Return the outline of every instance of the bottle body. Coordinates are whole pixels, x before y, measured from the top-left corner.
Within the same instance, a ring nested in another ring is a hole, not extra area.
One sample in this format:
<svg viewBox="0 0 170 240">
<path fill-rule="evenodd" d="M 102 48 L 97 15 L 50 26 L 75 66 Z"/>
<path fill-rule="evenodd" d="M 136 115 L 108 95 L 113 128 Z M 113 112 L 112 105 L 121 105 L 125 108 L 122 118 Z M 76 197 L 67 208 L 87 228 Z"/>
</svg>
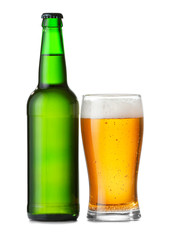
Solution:
<svg viewBox="0 0 170 240">
<path fill-rule="evenodd" d="M 49 89 L 37 90 L 30 98 L 28 102 L 28 212 L 30 218 L 43 218 L 55 218 L 59 220 L 76 219 L 79 211 L 78 194 L 78 104 L 75 95 L 63 88 L 53 88 Z M 44 215 L 52 215 L 54 216 L 41 216 Z"/>
<path fill-rule="evenodd" d="M 76 220 L 79 213 L 78 178 L 78 102 L 76 97 L 72 91 L 68 88 L 66 81 L 66 71 L 64 53 L 54 54 L 41 53 L 40 62 L 40 74 L 38 87 L 30 97 L 28 100 L 27 108 L 28 122 L 28 202 L 27 209 L 29 218 L 33 220 L 55 221 L 59 220 Z M 47 29 L 46 34 L 47 35 L 51 36 L 50 30 Z M 52 29 L 53 33 L 56 29 Z"/>
</svg>

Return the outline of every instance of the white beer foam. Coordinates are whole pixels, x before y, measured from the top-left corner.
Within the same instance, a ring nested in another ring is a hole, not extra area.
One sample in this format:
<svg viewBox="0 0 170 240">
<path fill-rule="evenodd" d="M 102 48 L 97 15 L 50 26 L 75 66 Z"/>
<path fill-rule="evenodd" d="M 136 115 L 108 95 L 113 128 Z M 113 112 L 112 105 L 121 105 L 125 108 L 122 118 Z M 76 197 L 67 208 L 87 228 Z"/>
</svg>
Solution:
<svg viewBox="0 0 170 240">
<path fill-rule="evenodd" d="M 108 118 L 136 118 L 143 117 L 143 111 L 141 99 L 140 95 L 122 95 L 119 94 L 115 95 L 86 95 L 82 103 L 81 114 L 81 118 L 91 118 L 95 119 Z"/>
</svg>

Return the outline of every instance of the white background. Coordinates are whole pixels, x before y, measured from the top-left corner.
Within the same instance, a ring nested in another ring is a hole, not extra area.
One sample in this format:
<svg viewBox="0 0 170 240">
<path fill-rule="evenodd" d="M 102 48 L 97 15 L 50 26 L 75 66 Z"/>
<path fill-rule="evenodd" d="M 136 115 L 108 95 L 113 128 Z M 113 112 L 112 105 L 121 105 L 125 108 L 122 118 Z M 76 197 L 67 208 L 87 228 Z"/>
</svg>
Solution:
<svg viewBox="0 0 170 240">
<path fill-rule="evenodd" d="M 170 179 L 169 175 L 170 169 L 170 100 L 169 96 L 170 90 L 170 34 L 170 1 L 144 0 L 117 0 L 107 0 L 103 1 L 97 0 L 24 0 L 6 1 L 0 2 L 0 67 L 0 112 L 1 116 L 0 133 L 0 230 L 0 239 L 32 239 L 107 239 L 152 239 L 156 237 L 163 239 L 169 239 L 170 193 Z M 138 93 L 142 95 L 144 111 L 144 138 L 138 178 L 138 196 L 142 217 L 140 221 L 134 222 L 112 223 L 98 223 L 88 222 L 86 218 L 88 203 L 88 179 L 82 143 L 80 134 L 79 168 L 80 172 L 80 216 L 77 222 L 71 223 L 44 223 L 30 222 L 26 215 L 27 171 L 26 103 L 28 97 L 38 84 L 38 71 L 41 37 L 41 16 L 42 12 L 61 12 L 64 16 L 63 21 L 64 25 L 63 30 L 69 87 L 77 94 L 80 104 L 82 95 L 88 93 Z"/>
</svg>

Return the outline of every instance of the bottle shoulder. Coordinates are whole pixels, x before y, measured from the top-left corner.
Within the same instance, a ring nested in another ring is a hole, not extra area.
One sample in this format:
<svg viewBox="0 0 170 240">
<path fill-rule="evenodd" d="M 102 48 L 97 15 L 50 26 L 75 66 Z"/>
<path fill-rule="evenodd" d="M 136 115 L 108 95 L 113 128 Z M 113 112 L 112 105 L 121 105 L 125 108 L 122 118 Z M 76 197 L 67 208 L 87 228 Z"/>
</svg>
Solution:
<svg viewBox="0 0 170 240">
<path fill-rule="evenodd" d="M 69 112 L 71 108 L 79 109 L 78 108 L 78 103 L 76 95 L 68 88 L 59 87 L 57 88 L 37 89 L 36 88 L 30 96 L 27 103 L 27 113 L 30 114 L 35 114 L 38 112 L 54 113 L 63 111 L 68 112 Z M 78 111 L 77 109 L 76 112 Z"/>
<path fill-rule="evenodd" d="M 66 87 L 68 88 L 62 87 L 57 87 L 59 88 L 54 88 L 38 89 L 38 88 L 34 90 L 31 94 L 28 99 L 28 103 L 32 100 L 36 100 L 38 98 L 44 97 L 44 98 L 48 97 L 48 98 L 52 97 L 51 98 L 59 97 L 72 100 L 73 101 L 77 101 L 77 98 L 73 91 L 70 88 Z"/>
</svg>

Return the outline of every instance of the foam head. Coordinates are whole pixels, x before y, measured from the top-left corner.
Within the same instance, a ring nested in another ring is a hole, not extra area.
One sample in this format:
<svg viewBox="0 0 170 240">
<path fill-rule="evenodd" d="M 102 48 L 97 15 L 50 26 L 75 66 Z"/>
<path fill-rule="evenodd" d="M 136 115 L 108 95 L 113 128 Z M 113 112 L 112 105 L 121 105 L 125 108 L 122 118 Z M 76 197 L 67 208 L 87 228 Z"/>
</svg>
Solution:
<svg viewBox="0 0 170 240">
<path fill-rule="evenodd" d="M 81 112 L 81 118 L 91 118 L 95 119 L 108 118 L 138 118 L 143 117 L 143 111 L 141 97 L 140 95 L 130 94 L 116 94 L 112 95 L 85 95 L 83 98 Z"/>
</svg>

